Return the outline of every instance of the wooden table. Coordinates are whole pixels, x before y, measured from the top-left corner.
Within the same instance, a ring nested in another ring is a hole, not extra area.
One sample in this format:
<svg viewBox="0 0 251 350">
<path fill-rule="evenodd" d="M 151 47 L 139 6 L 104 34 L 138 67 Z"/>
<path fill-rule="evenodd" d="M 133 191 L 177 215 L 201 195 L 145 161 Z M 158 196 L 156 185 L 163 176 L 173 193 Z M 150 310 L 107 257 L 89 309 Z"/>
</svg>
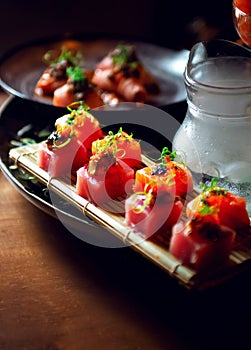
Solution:
<svg viewBox="0 0 251 350">
<path fill-rule="evenodd" d="M 33 205 L 19 193 L 0 171 L 0 213 L 1 217 L 0 234 L 0 350 L 159 350 L 208 349 L 243 349 L 247 340 L 250 347 L 251 311 L 251 290 L 250 285 L 251 275 L 249 271 L 236 279 L 219 287 L 199 293 L 186 290 L 180 286 L 165 273 L 130 248 L 111 249 L 98 247 L 85 243 L 74 236 L 56 219 L 46 214 Z M 6 94 L 0 93 L 1 103 L 6 98 Z"/>
</svg>

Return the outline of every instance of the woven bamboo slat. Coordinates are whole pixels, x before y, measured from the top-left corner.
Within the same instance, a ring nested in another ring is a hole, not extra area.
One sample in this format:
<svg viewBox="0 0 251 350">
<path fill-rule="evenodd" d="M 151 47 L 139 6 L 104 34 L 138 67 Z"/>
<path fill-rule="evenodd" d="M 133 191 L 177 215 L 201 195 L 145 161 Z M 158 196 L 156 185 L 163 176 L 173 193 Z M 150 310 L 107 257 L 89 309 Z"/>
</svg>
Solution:
<svg viewBox="0 0 251 350">
<path fill-rule="evenodd" d="M 111 233 L 125 244 L 130 246 L 142 255 L 161 268 L 182 285 L 189 289 L 194 289 L 201 290 L 221 283 L 232 278 L 245 269 L 250 267 L 251 261 L 251 228 L 239 233 L 236 244 L 230 256 L 229 264 L 212 273 L 200 275 L 192 269 L 182 265 L 169 251 L 168 246 L 168 238 L 159 236 L 147 240 L 143 239 L 142 235 L 126 225 L 124 221 L 124 217 L 121 210 L 111 211 L 96 206 L 76 193 L 74 183 L 68 179 L 50 179 L 49 174 L 37 166 L 37 154 L 38 144 L 32 144 L 30 145 L 12 148 L 9 153 L 10 159 L 14 162 L 14 166 L 21 167 L 34 176 L 46 187 L 77 208 L 84 215 Z M 142 162 L 148 165 L 152 162 L 143 156 L 142 156 Z M 191 193 L 191 199 L 197 194 Z"/>
</svg>

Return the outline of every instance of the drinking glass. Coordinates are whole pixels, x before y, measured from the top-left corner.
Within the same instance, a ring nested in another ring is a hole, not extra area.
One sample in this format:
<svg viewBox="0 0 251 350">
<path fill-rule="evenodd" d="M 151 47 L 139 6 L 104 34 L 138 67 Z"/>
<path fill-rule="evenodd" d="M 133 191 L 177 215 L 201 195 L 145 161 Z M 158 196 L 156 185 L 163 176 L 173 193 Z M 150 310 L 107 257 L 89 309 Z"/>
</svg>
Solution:
<svg viewBox="0 0 251 350">
<path fill-rule="evenodd" d="M 233 0 L 233 19 L 236 30 L 240 38 L 244 44 L 251 48 L 251 0 Z"/>
</svg>

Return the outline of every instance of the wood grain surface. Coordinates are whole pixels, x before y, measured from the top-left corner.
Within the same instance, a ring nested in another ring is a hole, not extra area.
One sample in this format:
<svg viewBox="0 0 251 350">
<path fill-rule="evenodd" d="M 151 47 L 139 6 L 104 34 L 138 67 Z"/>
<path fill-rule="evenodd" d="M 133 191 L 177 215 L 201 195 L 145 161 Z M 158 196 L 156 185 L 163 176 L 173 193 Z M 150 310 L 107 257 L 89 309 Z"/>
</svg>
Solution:
<svg viewBox="0 0 251 350">
<path fill-rule="evenodd" d="M 249 339 L 251 320 L 250 284 L 251 276 L 249 272 L 220 287 L 201 293 L 191 293 L 179 285 L 161 270 L 130 248 L 109 249 L 97 247 L 86 243 L 77 238 L 62 225 L 60 221 L 46 214 L 28 202 L 0 171 L 0 350 L 163 350 L 244 349 Z M 1 93 L 1 103 L 7 97 Z"/>
</svg>

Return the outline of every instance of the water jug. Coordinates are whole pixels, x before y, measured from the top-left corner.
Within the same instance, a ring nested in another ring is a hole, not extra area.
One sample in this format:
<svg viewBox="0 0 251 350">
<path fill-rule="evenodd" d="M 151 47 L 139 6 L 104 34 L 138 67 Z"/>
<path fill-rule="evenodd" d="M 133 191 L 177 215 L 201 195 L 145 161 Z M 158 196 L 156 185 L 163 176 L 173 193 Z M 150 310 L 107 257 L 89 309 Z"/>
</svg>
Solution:
<svg viewBox="0 0 251 350">
<path fill-rule="evenodd" d="M 184 160 L 193 173 L 195 182 L 195 188 L 200 191 L 200 183 L 210 183 L 213 177 L 217 177 L 220 185 L 230 191 L 246 198 L 249 215 L 251 215 L 251 50 L 230 41 L 216 39 L 211 41 L 196 43 L 191 50 L 184 74 L 184 79 L 187 95 L 187 111 L 184 120 L 173 139 L 173 147 Z"/>
</svg>

